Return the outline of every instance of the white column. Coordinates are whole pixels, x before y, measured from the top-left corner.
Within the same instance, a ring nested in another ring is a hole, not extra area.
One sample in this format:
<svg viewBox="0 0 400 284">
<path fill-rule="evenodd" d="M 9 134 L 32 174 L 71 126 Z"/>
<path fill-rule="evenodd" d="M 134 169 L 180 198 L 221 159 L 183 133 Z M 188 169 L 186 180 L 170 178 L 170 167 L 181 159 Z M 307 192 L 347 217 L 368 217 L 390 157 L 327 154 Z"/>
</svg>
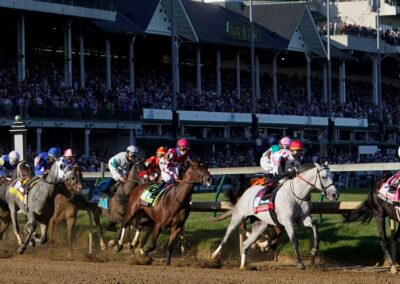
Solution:
<svg viewBox="0 0 400 284">
<path fill-rule="evenodd" d="M 241 53 L 237 52 L 236 57 L 236 94 L 239 99 L 241 95 L 241 82 L 240 73 L 241 69 L 240 58 L 240 54 Z"/>
<path fill-rule="evenodd" d="M 111 54 L 110 39 L 108 38 L 106 38 L 106 85 L 108 90 L 112 89 L 111 88 Z"/>
<path fill-rule="evenodd" d="M 311 90 L 311 58 L 310 54 L 306 53 L 305 52 L 306 62 L 306 73 L 307 97 L 307 102 L 310 103 L 311 103 L 311 95 L 312 97 Z"/>
<path fill-rule="evenodd" d="M 36 139 L 36 151 L 37 153 L 41 153 L 41 138 L 42 128 L 37 128 L 36 130 L 37 134 Z"/>
<path fill-rule="evenodd" d="M 176 60 L 177 64 L 176 66 L 177 74 L 176 72 L 177 76 L 177 89 L 176 91 L 179 95 L 180 91 L 180 66 L 179 49 L 179 44 L 178 42 L 176 49 Z"/>
<path fill-rule="evenodd" d="M 339 99 L 341 104 L 343 105 L 346 101 L 346 83 L 345 64 L 345 60 L 343 60 L 340 65 L 339 68 Z"/>
<path fill-rule="evenodd" d="M 134 46 L 135 38 L 137 37 L 133 37 L 132 40 L 129 41 L 129 75 L 130 91 L 133 92 L 135 91 L 135 82 L 134 78 L 135 74 L 134 57 Z"/>
<path fill-rule="evenodd" d="M 373 55 L 372 76 L 373 95 L 373 101 L 375 105 L 378 105 L 379 101 L 378 100 L 378 90 L 377 79 L 378 81 L 377 74 L 377 70 L 378 64 L 377 59 L 377 55 Z"/>
<path fill-rule="evenodd" d="M 17 38 L 18 58 L 18 82 L 25 80 L 26 63 L 25 54 L 25 20 L 24 15 L 20 15 L 18 18 L 17 29 Z"/>
<path fill-rule="evenodd" d="M 323 102 L 326 103 L 328 102 L 328 96 L 327 77 L 328 76 L 327 71 L 327 65 L 325 62 L 323 65 L 323 79 Z"/>
<path fill-rule="evenodd" d="M 71 21 L 68 21 L 68 22 L 65 27 L 64 36 L 64 74 L 65 86 L 70 87 L 72 87 L 72 50 L 71 45 L 72 40 Z"/>
<path fill-rule="evenodd" d="M 278 101 L 277 94 L 277 58 L 279 54 L 280 53 L 275 53 L 273 57 L 272 64 L 272 71 L 273 89 L 273 98 L 274 102 L 276 102 Z"/>
<path fill-rule="evenodd" d="M 79 53 L 80 63 L 80 84 L 81 88 L 84 88 L 85 86 L 85 71 L 84 54 L 84 37 L 82 31 L 81 32 L 79 37 L 80 55 Z"/>
<path fill-rule="evenodd" d="M 259 98 L 260 98 L 260 73 L 259 58 L 257 54 L 255 57 L 255 75 L 256 93 L 256 97 Z"/>
<path fill-rule="evenodd" d="M 196 50 L 196 74 L 197 90 L 199 94 L 202 92 L 201 72 L 201 52 L 199 46 Z"/>
<path fill-rule="evenodd" d="M 89 156 L 90 140 L 90 134 L 91 130 L 89 129 L 85 129 L 85 156 L 87 157 Z"/>
<path fill-rule="evenodd" d="M 216 88 L 217 96 L 221 96 L 222 93 L 221 88 L 221 65 L 220 50 L 217 50 L 216 57 L 216 77 L 217 81 L 216 84 L 217 84 Z"/>
</svg>

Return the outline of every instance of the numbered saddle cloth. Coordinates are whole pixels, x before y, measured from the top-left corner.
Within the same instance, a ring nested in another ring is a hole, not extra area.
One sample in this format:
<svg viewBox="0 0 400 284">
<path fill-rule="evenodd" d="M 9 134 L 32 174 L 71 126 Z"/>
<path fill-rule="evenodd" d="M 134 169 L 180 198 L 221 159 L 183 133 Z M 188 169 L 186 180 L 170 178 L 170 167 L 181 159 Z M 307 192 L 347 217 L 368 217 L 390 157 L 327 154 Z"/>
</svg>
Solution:
<svg viewBox="0 0 400 284">
<path fill-rule="evenodd" d="M 274 190 L 269 199 L 263 200 L 260 198 L 262 197 L 264 192 L 264 188 L 263 188 L 261 189 L 260 189 L 254 198 L 253 203 L 253 210 L 256 214 L 260 212 L 268 211 L 272 209 L 274 209 L 274 205 L 272 201 L 273 199 L 273 197 L 276 193 L 276 189 Z"/>
<path fill-rule="evenodd" d="M 143 191 L 140 197 L 141 199 L 141 203 L 146 206 L 151 207 L 152 207 L 163 193 L 170 189 L 173 185 L 173 183 L 168 183 L 170 184 L 166 184 L 165 187 L 160 190 L 158 194 L 154 197 L 153 196 L 153 192 L 154 192 L 158 189 L 159 185 L 160 184 L 152 184 L 147 188 Z"/>
</svg>

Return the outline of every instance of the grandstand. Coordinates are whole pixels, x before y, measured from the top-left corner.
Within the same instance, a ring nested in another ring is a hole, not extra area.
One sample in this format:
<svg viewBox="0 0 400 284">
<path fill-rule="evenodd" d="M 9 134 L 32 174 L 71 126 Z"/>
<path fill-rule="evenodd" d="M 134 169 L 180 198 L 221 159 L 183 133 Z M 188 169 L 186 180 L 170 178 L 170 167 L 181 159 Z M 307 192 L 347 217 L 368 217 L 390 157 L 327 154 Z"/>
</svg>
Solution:
<svg viewBox="0 0 400 284">
<path fill-rule="evenodd" d="M 335 124 L 331 126 L 333 144 L 338 152 L 357 154 L 357 146 L 374 144 L 392 154 L 400 138 L 398 134 L 399 116 L 399 68 L 397 28 L 399 22 L 397 1 L 381 1 L 382 109 L 379 109 L 376 81 L 377 71 L 376 46 L 373 12 L 368 5 L 369 1 L 336 1 L 332 7 L 331 35 L 332 77 L 332 102 L 328 101 L 326 54 L 326 24 L 325 1 L 295 2 L 254 1 L 253 12 L 255 31 L 256 114 L 258 122 L 258 139 L 253 139 L 252 135 L 250 54 L 249 3 L 240 1 L 148 0 L 69 1 L 65 0 L 23 0 L 14 2 L 0 1 L 0 36 L 5 40 L 0 47 L 0 122 L 1 145 L 6 152 L 12 147 L 8 132 L 15 115 L 21 114 L 28 129 L 28 143 L 33 153 L 54 145 L 75 147 L 88 159 L 96 148 L 102 153 L 100 159 L 122 148 L 129 143 L 136 143 L 146 151 L 160 144 L 172 145 L 174 136 L 186 136 L 193 142 L 194 152 L 212 151 L 214 160 L 219 152 L 241 152 L 244 160 L 253 147 L 260 153 L 271 138 L 287 135 L 308 141 L 313 153 L 326 144 L 330 102 Z M 171 6 L 173 11 L 178 43 L 178 65 L 176 101 L 179 124 L 173 123 L 173 106 L 174 102 L 171 60 Z M 366 16 L 358 23 L 361 13 Z M 383 116 L 382 123 L 379 118 L 381 111 Z"/>
</svg>

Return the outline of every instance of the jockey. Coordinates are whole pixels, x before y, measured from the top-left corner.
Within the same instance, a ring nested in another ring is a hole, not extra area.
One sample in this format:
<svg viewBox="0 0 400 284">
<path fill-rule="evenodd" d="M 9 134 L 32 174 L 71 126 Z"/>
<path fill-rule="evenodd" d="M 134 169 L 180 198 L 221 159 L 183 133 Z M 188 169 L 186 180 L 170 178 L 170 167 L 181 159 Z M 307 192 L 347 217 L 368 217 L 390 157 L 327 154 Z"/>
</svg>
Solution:
<svg viewBox="0 0 400 284">
<path fill-rule="evenodd" d="M 280 150 L 282 148 L 278 145 L 272 145 L 268 150 L 264 152 L 260 160 L 260 165 L 266 173 L 268 175 L 272 175 L 272 171 L 273 169 L 271 161 L 271 155 L 276 152 Z"/>
<path fill-rule="evenodd" d="M 188 140 L 184 138 L 182 138 L 177 141 L 177 146 L 168 150 L 166 154 L 160 159 L 159 164 L 163 181 L 158 188 L 151 194 L 151 198 L 155 198 L 164 187 L 166 183 L 171 183 L 178 179 L 179 175 L 180 168 L 184 165 L 189 158 L 188 153 L 190 149 L 190 144 Z"/>
<path fill-rule="evenodd" d="M 54 148 L 50 148 L 48 152 L 43 152 L 36 156 L 34 160 L 35 175 L 38 176 L 42 176 L 49 170 L 51 166 L 54 162 L 57 159 L 61 156 L 61 152 L 59 148 L 52 147 Z"/>
<path fill-rule="evenodd" d="M 272 172 L 274 176 L 270 182 L 266 184 L 265 190 L 261 199 L 263 200 L 268 199 L 268 195 L 270 195 L 272 191 L 276 186 L 279 180 L 284 177 L 289 177 L 295 173 L 297 168 L 300 164 L 300 160 L 302 153 L 304 149 L 303 143 L 299 140 L 295 140 L 290 143 L 289 149 L 282 149 L 272 154 L 271 159 L 273 168 Z"/>
<path fill-rule="evenodd" d="M 126 182 L 126 179 L 130 169 L 133 163 L 136 162 L 136 158 L 138 153 L 139 152 L 137 147 L 133 145 L 127 147 L 126 152 L 121 152 L 112 157 L 108 162 L 108 165 L 114 181 L 118 181 L 123 183 Z"/>
<path fill-rule="evenodd" d="M 292 139 L 291 139 L 287 136 L 283 137 L 280 141 L 280 143 L 279 143 L 281 148 L 284 149 L 289 149 L 291 142 L 292 144 Z"/>
<path fill-rule="evenodd" d="M 165 156 L 167 153 L 167 149 L 164 147 L 159 147 L 156 151 L 156 155 L 149 158 L 144 162 L 144 166 L 147 168 L 146 173 L 148 174 L 148 178 L 152 181 L 156 179 L 158 177 L 159 173 L 158 173 L 160 168 L 159 163 L 161 158 Z"/>
<path fill-rule="evenodd" d="M 76 159 L 76 152 L 72 149 L 69 148 L 64 151 L 63 156 L 62 162 L 68 166 L 75 170 L 78 166 L 75 159 Z"/>
<path fill-rule="evenodd" d="M 20 160 L 20 155 L 16 150 L 12 151 L 7 155 L 3 155 L 0 159 L 0 177 L 7 177 L 7 175 L 11 175 L 13 171 L 14 171 Z"/>
</svg>

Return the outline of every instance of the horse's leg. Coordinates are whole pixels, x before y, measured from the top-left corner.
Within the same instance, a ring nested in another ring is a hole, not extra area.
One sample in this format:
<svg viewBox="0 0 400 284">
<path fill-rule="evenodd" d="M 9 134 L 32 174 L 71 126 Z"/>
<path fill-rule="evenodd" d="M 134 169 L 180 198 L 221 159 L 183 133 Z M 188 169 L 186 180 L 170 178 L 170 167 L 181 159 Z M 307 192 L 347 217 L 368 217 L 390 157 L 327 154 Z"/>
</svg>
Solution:
<svg viewBox="0 0 400 284">
<path fill-rule="evenodd" d="M 30 241 L 32 236 L 36 229 L 36 218 L 35 213 L 31 212 L 28 212 L 28 221 L 27 225 L 29 228 L 28 234 L 23 244 L 18 248 L 18 252 L 21 254 L 23 254 L 26 249 L 27 246 Z"/>
<path fill-rule="evenodd" d="M 7 229 L 8 228 L 11 221 L 11 219 L 7 218 L 6 219 L 2 221 L 2 225 L 0 229 L 0 240 L 2 240 L 4 234 Z"/>
<path fill-rule="evenodd" d="M 161 227 L 159 223 L 156 223 L 153 228 L 152 236 L 152 240 L 151 245 L 144 250 L 144 255 L 148 255 L 151 251 L 152 253 L 156 248 L 157 241 L 159 236 L 161 232 Z"/>
<path fill-rule="evenodd" d="M 392 255 L 394 266 L 392 266 L 391 271 L 393 273 L 397 273 L 397 253 L 396 255 L 397 249 L 397 242 L 399 238 L 400 234 L 400 223 L 398 223 L 398 226 L 396 231 L 392 238 L 391 243 Z M 393 222 L 395 222 L 394 220 Z"/>
<path fill-rule="evenodd" d="M 385 256 L 389 261 L 389 265 L 391 268 L 392 273 L 395 273 L 397 270 L 396 266 L 393 262 L 393 260 L 390 253 L 388 249 L 388 241 L 385 226 L 385 217 L 381 215 L 383 214 L 377 215 L 373 214 L 375 215 L 375 219 L 378 229 L 380 236 L 380 243 Z"/>
<path fill-rule="evenodd" d="M 73 233 L 76 222 L 76 216 L 69 216 L 66 221 L 67 223 L 67 234 L 68 242 L 70 249 L 72 249 L 73 243 Z"/>
<path fill-rule="evenodd" d="M 44 244 L 47 243 L 48 239 L 48 225 L 44 224 L 40 224 L 41 233 L 40 244 Z"/>
<path fill-rule="evenodd" d="M 246 254 L 247 250 L 258 238 L 265 230 L 267 228 L 268 224 L 264 222 L 255 222 L 252 227 L 252 231 L 248 238 L 243 242 L 241 254 L 241 262 L 240 269 L 244 269 L 246 262 Z"/>
<path fill-rule="evenodd" d="M 286 230 L 288 236 L 291 242 L 293 250 L 294 250 L 296 256 L 297 266 L 300 269 L 305 269 L 304 263 L 303 263 L 298 250 L 298 242 L 294 232 L 293 224 L 292 224 L 290 220 L 289 222 L 282 223 L 284 226 Z"/>
<path fill-rule="evenodd" d="M 140 204 L 136 203 L 132 204 L 132 206 L 128 206 L 130 205 L 129 202 L 126 208 L 124 216 L 122 217 L 121 226 L 120 230 L 119 231 L 120 234 L 118 244 L 116 248 L 115 249 L 116 252 L 119 252 L 122 248 L 123 243 L 125 235 L 125 232 L 128 225 L 136 215 L 140 208 Z"/>
<path fill-rule="evenodd" d="M 221 242 L 217 248 L 212 254 L 211 257 L 211 259 L 215 259 L 217 257 L 221 250 L 223 245 L 226 243 L 229 237 L 232 232 L 245 218 L 242 214 L 235 214 L 235 210 L 231 218 L 231 221 Z"/>
<path fill-rule="evenodd" d="M 98 208 L 94 208 L 96 209 L 92 209 L 93 217 L 93 219 L 96 225 L 96 228 L 97 236 L 99 240 L 100 244 L 100 249 L 105 251 L 106 247 L 104 240 L 102 236 L 102 230 L 100 218 L 101 212 Z"/>
<path fill-rule="evenodd" d="M 311 257 L 310 255 L 311 264 L 314 265 L 315 263 L 315 259 L 318 253 L 319 248 L 319 244 L 318 227 L 317 225 L 311 217 L 312 216 L 308 216 L 303 220 L 303 224 L 305 227 L 309 227 L 313 230 L 312 231 L 310 235 L 311 249 Z"/>
<path fill-rule="evenodd" d="M 17 211 L 14 204 L 13 203 L 10 207 L 10 213 L 11 219 L 13 226 L 13 230 L 18 242 L 18 244 L 20 247 L 23 243 L 19 233 L 19 227 L 17 217 Z"/>
<path fill-rule="evenodd" d="M 167 249 L 166 261 L 166 265 L 170 265 L 171 263 L 172 252 L 176 242 L 177 236 L 181 233 L 182 229 L 182 227 L 176 226 L 178 227 L 171 228 L 171 231 Z"/>
</svg>

